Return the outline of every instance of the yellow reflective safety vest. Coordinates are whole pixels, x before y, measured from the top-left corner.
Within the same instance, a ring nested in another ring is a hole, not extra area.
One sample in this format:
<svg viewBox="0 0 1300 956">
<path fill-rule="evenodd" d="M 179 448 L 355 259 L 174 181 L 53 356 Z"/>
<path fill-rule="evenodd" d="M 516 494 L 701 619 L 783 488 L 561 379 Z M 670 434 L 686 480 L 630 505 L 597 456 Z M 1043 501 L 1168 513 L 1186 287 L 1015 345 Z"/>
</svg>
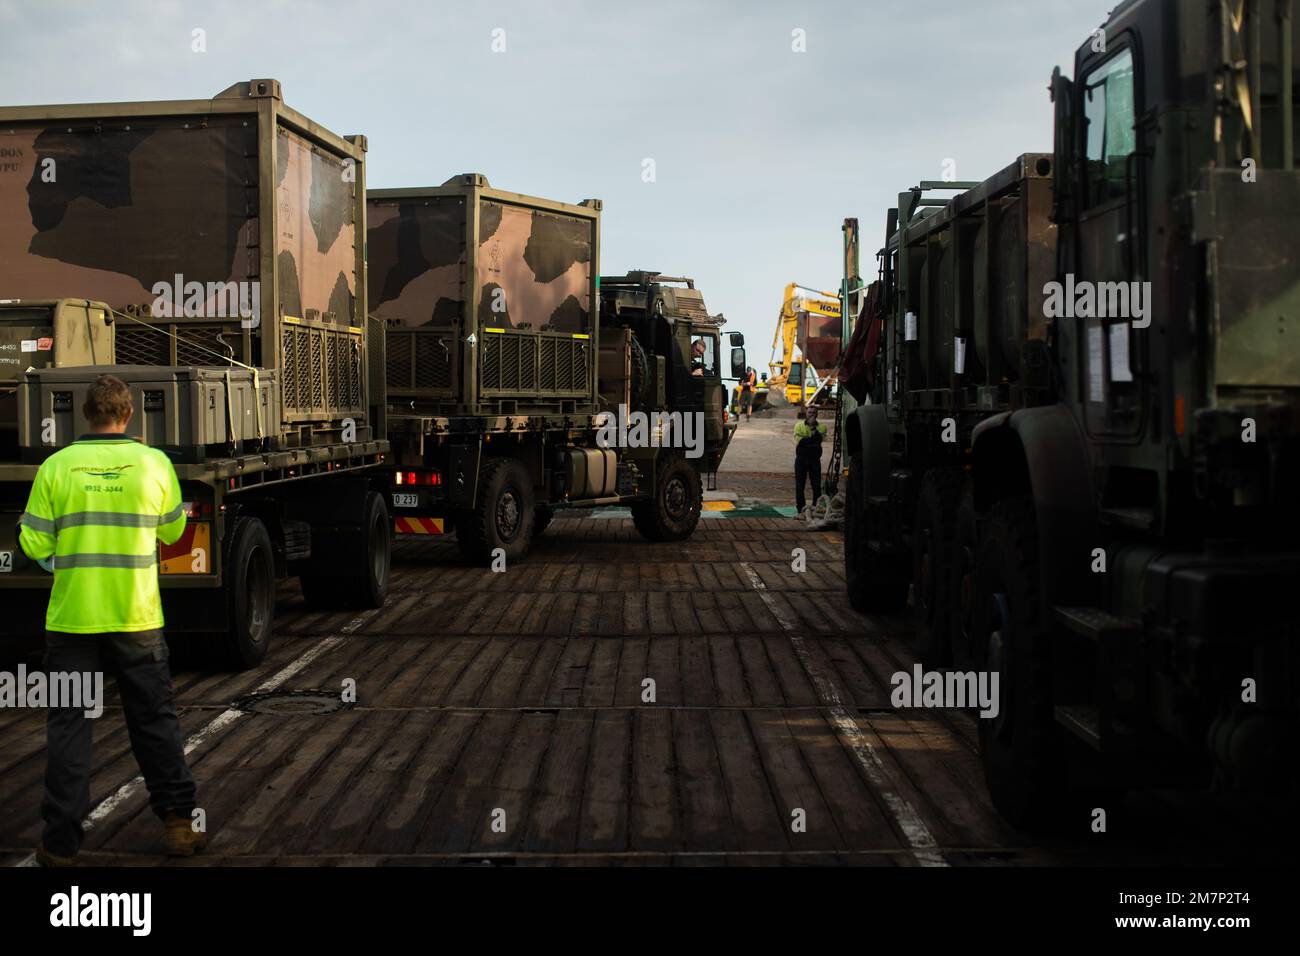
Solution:
<svg viewBox="0 0 1300 956">
<path fill-rule="evenodd" d="M 20 526 L 20 543 L 25 553 L 35 561 L 53 557 L 54 581 L 46 616 L 47 630 L 72 633 L 134 632 L 162 628 L 164 623 L 158 581 L 157 540 L 171 545 L 182 535 L 186 520 L 176 473 L 165 454 L 122 435 L 87 435 L 50 456 L 38 470 Z"/>
</svg>

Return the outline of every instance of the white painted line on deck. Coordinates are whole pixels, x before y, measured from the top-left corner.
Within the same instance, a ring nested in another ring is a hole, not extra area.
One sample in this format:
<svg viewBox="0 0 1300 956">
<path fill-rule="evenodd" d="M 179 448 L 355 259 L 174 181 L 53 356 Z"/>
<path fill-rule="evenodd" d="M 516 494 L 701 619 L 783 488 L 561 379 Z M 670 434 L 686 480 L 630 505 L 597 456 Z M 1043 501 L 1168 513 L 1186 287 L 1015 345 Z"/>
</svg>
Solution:
<svg viewBox="0 0 1300 956">
<path fill-rule="evenodd" d="M 876 748 L 843 704 L 841 695 L 833 679 L 816 666 L 798 630 L 798 626 L 780 606 L 749 562 L 739 562 L 752 586 L 784 630 L 788 632 L 791 645 L 804 668 L 812 679 L 818 695 L 830 714 L 832 725 L 858 761 L 875 791 L 879 794 L 909 845 L 919 865 L 929 867 L 948 867 L 933 835 L 915 809 L 892 785 L 887 771 Z"/>
<path fill-rule="evenodd" d="M 340 636 L 327 638 L 314 644 L 303 653 L 256 687 L 251 693 L 266 693 L 277 689 L 317 659 L 343 643 L 343 637 L 354 632 L 382 609 L 377 609 L 359 615 L 340 629 Z M 95 825 L 106 819 L 123 804 L 137 794 L 144 785 L 143 776 L 137 776 L 107 797 L 92 809 L 83 826 L 84 832 L 89 833 Z M 247 712 L 230 709 L 224 711 L 185 740 L 184 753 L 187 757 L 203 743 L 235 723 L 240 717 L 248 716 Z M 34 854 L 30 854 L 13 865 L 17 867 L 37 866 Z"/>
</svg>

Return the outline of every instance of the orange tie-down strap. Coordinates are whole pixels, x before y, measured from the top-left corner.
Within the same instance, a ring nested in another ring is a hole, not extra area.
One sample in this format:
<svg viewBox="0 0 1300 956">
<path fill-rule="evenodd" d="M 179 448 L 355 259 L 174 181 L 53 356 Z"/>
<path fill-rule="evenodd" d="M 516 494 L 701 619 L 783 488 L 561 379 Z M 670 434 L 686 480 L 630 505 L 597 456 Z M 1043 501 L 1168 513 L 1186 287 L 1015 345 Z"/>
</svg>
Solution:
<svg viewBox="0 0 1300 956">
<path fill-rule="evenodd" d="M 400 534 L 444 534 L 444 518 L 408 517 L 395 517 L 394 522 L 394 532 Z"/>
</svg>

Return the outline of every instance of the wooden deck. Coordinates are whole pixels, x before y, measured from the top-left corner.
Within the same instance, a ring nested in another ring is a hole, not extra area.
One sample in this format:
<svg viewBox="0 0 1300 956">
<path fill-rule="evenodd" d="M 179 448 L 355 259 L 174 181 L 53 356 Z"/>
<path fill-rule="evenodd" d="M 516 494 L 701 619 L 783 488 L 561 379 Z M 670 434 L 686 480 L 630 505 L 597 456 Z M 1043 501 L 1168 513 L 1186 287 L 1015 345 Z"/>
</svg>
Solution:
<svg viewBox="0 0 1300 956">
<path fill-rule="evenodd" d="M 992 809 L 981 778 L 974 719 L 961 711 L 894 710 L 888 699 L 891 673 L 911 666 L 904 619 L 864 617 L 847 608 L 838 533 L 807 533 L 794 519 L 711 519 L 686 543 L 649 545 L 622 518 L 558 519 L 527 561 L 498 574 L 459 565 L 453 541 L 403 541 L 396 547 L 394 587 L 386 608 L 358 615 L 308 612 L 292 584 L 281 591 L 276 644 L 262 668 L 237 675 L 180 670 L 174 675 L 181 718 L 212 839 L 210 851 L 188 865 L 390 865 L 462 862 L 668 865 L 873 864 L 896 866 L 1065 862 L 1096 849 L 1085 841 L 1045 850 L 1010 829 Z M 162 864 L 160 829 L 147 804 L 114 695 L 97 729 L 86 862 L 119 865 Z M 43 712 L 0 711 L 0 863 L 24 860 L 37 840 L 44 739 Z M 255 692 L 316 690 L 334 696 L 355 680 L 357 703 L 331 713 L 254 713 L 232 708 L 233 701 Z M 794 547 L 807 550 L 807 571 L 790 570 Z M 1118 847 L 1109 858 L 1122 863 L 1136 851 Z"/>
</svg>

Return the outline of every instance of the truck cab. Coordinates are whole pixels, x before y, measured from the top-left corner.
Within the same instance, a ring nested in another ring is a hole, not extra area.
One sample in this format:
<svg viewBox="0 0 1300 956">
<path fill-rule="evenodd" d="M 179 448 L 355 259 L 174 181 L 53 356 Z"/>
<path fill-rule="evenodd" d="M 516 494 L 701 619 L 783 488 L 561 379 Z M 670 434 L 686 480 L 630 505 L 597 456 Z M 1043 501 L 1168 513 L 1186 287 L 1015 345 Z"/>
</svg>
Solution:
<svg viewBox="0 0 1300 956">
<path fill-rule="evenodd" d="M 1004 716 L 981 732 L 987 777 L 999 808 L 1020 819 L 1043 807 L 1082 765 L 1094 766 L 1089 779 L 1120 787 L 1160 781 L 1227 788 L 1296 788 L 1298 624 L 1287 597 L 1300 587 L 1300 514 L 1294 490 L 1300 483 L 1300 321 L 1300 177 L 1295 168 L 1295 44 L 1300 35 L 1288 3 L 1233 4 L 1219 0 L 1128 0 L 1077 50 L 1072 81 L 1056 71 L 1050 84 L 1056 113 L 1052 219 L 1058 232 L 1055 281 L 1044 288 L 1055 402 L 992 416 L 973 431 L 971 463 L 980 543 L 974 570 L 972 648 L 977 660 L 1003 674 Z"/>
</svg>

